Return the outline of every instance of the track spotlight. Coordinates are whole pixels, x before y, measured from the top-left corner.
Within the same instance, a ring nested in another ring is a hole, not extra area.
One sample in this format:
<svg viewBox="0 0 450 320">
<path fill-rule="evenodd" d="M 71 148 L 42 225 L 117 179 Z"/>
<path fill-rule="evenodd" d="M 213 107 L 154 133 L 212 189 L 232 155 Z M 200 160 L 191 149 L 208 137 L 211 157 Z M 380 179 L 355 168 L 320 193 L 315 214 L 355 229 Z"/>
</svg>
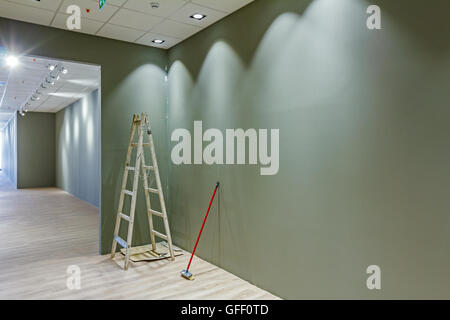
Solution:
<svg viewBox="0 0 450 320">
<path fill-rule="evenodd" d="M 7 66 L 11 67 L 12 68 L 13 68 L 19 64 L 19 60 L 16 56 L 10 55 L 8 56 L 6 56 L 5 61 Z"/>
<path fill-rule="evenodd" d="M 55 83 L 51 78 L 47 77 L 45 80 L 47 84 L 52 85 L 52 87 Z"/>
<path fill-rule="evenodd" d="M 68 72 L 68 71 L 65 67 L 61 66 L 59 66 L 58 70 L 63 74 L 67 74 Z"/>
<path fill-rule="evenodd" d="M 55 69 L 55 66 L 51 64 L 49 64 L 48 67 L 49 70 L 52 71 Z"/>
</svg>

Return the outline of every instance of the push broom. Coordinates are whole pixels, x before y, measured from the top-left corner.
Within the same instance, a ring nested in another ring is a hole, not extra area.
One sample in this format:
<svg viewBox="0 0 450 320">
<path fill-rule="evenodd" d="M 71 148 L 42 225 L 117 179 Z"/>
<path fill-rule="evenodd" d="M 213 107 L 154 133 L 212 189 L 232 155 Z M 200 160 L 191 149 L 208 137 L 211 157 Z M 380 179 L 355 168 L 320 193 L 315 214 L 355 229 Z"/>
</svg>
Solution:
<svg viewBox="0 0 450 320">
<path fill-rule="evenodd" d="M 202 225 L 198 236 L 192 253 L 188 264 L 187 269 L 181 271 L 181 276 L 189 280 L 194 280 L 194 278 L 192 274 L 189 270 L 194 254 L 196 249 L 203 230 L 206 221 L 211 207 L 213 201 L 215 197 L 215 195 L 220 183 L 218 182 L 217 181 L 214 191 L 208 208 Z"/>
</svg>

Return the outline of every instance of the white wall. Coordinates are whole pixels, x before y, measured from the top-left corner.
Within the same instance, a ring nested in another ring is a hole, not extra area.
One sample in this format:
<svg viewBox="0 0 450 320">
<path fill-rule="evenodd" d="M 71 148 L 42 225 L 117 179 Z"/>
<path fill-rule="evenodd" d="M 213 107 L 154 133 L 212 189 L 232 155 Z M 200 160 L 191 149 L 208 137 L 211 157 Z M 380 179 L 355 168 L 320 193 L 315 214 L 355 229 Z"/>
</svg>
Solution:
<svg viewBox="0 0 450 320">
<path fill-rule="evenodd" d="M 2 171 L 10 180 L 14 187 L 17 187 L 17 114 L 15 114 L 8 123 L 2 132 L 2 146 L 1 150 L 2 166 Z"/>
<path fill-rule="evenodd" d="M 3 131 L 0 131 L 0 170 L 2 167 L 2 157 L 3 141 Z"/>
<path fill-rule="evenodd" d="M 101 162 L 100 154 L 101 150 L 100 129 L 101 113 L 99 92 L 96 90 L 87 96 L 75 102 L 57 113 L 55 118 L 56 128 L 56 154 L 56 186 L 83 200 L 88 202 L 97 207 L 100 207 L 100 200 Z"/>
</svg>

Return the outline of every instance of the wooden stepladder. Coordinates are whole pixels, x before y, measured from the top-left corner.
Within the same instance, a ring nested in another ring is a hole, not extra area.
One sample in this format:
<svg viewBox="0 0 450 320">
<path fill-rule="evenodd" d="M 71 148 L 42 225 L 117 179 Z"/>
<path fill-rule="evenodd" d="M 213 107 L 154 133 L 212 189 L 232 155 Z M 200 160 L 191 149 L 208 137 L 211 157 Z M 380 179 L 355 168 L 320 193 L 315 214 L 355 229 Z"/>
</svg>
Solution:
<svg viewBox="0 0 450 320">
<path fill-rule="evenodd" d="M 152 133 L 147 113 L 142 113 L 141 117 L 135 114 L 133 116 L 131 132 L 122 183 L 113 241 L 111 253 L 111 258 L 114 258 L 116 251 L 116 245 L 118 244 L 126 250 L 124 268 L 126 271 L 128 268 L 131 248 L 137 196 L 139 184 L 140 172 L 142 172 L 143 180 L 143 185 L 145 194 L 152 250 L 156 252 L 156 247 L 155 236 L 163 239 L 167 241 L 170 257 L 173 261 L 174 255 L 169 226 L 163 193 L 157 162 Z M 153 215 L 163 218 L 165 235 L 153 229 Z M 159 197 L 161 212 L 156 211 L 151 208 L 150 193 L 157 194 Z M 121 220 L 128 221 L 128 227 L 127 240 L 122 239 L 119 235 Z M 125 195 L 131 197 L 130 214 L 126 215 L 123 211 Z M 132 190 L 126 190 L 129 171 L 134 171 L 134 177 Z M 145 151 L 144 147 L 148 147 L 150 152 L 152 161 L 151 165 L 146 165 L 145 160 Z M 152 170 L 154 174 L 156 183 L 156 189 L 151 187 L 148 181 L 148 177 Z M 131 159 L 133 148 L 137 148 L 135 165 L 131 167 Z M 136 133 L 137 132 L 138 142 L 134 141 Z M 143 139 L 146 135 L 147 139 Z"/>
</svg>

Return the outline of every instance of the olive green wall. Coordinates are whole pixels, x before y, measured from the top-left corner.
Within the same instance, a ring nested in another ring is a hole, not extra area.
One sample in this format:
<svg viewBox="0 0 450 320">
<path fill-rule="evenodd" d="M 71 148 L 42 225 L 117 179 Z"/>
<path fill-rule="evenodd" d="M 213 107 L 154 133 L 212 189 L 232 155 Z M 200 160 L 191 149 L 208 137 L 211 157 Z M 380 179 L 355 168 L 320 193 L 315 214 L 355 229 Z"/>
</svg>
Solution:
<svg viewBox="0 0 450 320">
<path fill-rule="evenodd" d="M 0 37 L 3 46 L 17 54 L 27 54 L 101 65 L 102 75 L 101 102 L 102 100 L 101 129 L 102 142 L 101 153 L 101 169 L 102 175 L 101 190 L 101 238 L 100 249 L 102 253 L 110 252 L 123 167 L 128 143 L 132 114 L 147 111 L 152 121 L 163 185 L 167 187 L 168 169 L 168 140 L 167 136 L 165 67 L 167 60 L 167 51 L 104 38 L 0 18 Z M 145 210 L 139 206 L 136 223 L 137 229 L 134 235 L 135 243 L 148 242 L 147 232 L 148 227 Z"/>
<path fill-rule="evenodd" d="M 13 186 L 17 189 L 17 114 L 15 114 L 9 121 L 2 131 L 2 140 L 3 140 L 1 153 L 2 159 L 2 168 L 3 173 L 7 176 Z"/>
<path fill-rule="evenodd" d="M 198 248 L 200 256 L 284 298 L 450 298 L 449 214 L 450 110 L 448 106 L 450 87 L 450 19 L 450 3 L 445 0 L 434 0 L 432 5 L 419 0 L 374 1 L 354 0 L 257 0 L 250 5 L 170 50 L 169 81 L 165 81 L 165 67 L 168 60 L 168 52 L 122 42 L 8 20 L 0 18 L 0 38 L 17 52 L 98 64 L 102 66 L 102 155 L 101 253 L 109 253 L 131 118 L 134 112 L 150 112 L 155 135 L 159 164 L 168 201 L 171 229 L 176 244 L 191 251 L 216 180 L 220 180 L 222 186 Z M 170 133 L 177 128 L 192 128 L 193 120 L 203 120 L 204 128 L 280 128 L 280 172 L 274 176 L 259 176 L 259 166 L 173 166 L 169 159 Z M 382 9 L 382 30 L 371 31 L 366 28 L 366 9 L 369 4 L 379 4 Z M 382 290 L 366 289 L 366 267 L 375 264 L 382 269 Z M 145 211 L 140 201 L 134 243 L 147 242 Z"/>
<path fill-rule="evenodd" d="M 197 251 L 199 256 L 283 298 L 360 298 L 364 299 L 395 298 L 450 298 L 450 169 L 450 18 L 450 2 L 445 0 L 426 1 L 300 0 L 259 0 L 170 50 L 169 87 L 169 131 L 180 128 L 192 129 L 194 120 L 203 120 L 203 128 L 280 128 L 280 172 L 274 176 L 259 176 L 259 166 L 190 165 L 170 166 L 170 224 L 175 243 L 187 249 L 192 249 L 215 183 L 219 179 L 221 187 Z M 379 4 L 382 10 L 382 30 L 367 30 L 366 24 L 368 4 Z M 381 268 L 381 290 L 367 290 L 366 267 L 378 264 Z M 191 269 L 195 274 L 195 259 Z"/>
<path fill-rule="evenodd" d="M 55 187 L 55 113 L 49 113 L 27 112 L 26 116 L 17 116 L 17 188 L 21 189 L 26 188 Z"/>
<path fill-rule="evenodd" d="M 56 186 L 77 197 L 97 207 L 100 207 L 101 175 L 101 159 L 100 155 L 101 147 L 101 108 L 98 89 L 89 94 L 56 113 L 55 120 L 55 150 L 56 163 L 55 161 Z"/>
</svg>

